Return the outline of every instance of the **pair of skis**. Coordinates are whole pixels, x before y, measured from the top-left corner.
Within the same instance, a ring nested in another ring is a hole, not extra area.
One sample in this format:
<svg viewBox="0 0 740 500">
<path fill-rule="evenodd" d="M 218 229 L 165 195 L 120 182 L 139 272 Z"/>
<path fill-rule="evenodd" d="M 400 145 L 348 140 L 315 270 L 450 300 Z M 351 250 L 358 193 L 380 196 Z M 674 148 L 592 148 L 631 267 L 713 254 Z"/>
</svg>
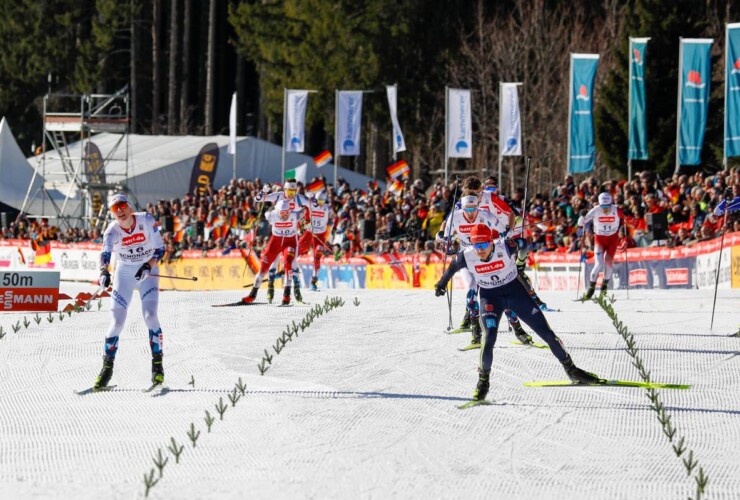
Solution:
<svg viewBox="0 0 740 500">
<path fill-rule="evenodd" d="M 92 387 L 80 390 L 75 390 L 74 393 L 80 396 L 96 393 L 109 392 L 117 391 L 117 385 L 106 386 L 98 388 Z M 153 384 L 140 392 L 145 393 L 155 396 L 162 395 L 169 391 L 168 387 L 162 383 L 158 382 Z"/>
<path fill-rule="evenodd" d="M 527 344 L 517 341 L 510 342 L 515 345 L 520 345 L 528 347 L 532 347 L 540 349 L 549 349 L 549 346 L 545 344 L 535 343 Z M 477 343 L 471 343 L 471 344 L 462 348 L 458 348 L 459 351 L 467 351 L 481 348 L 481 344 Z"/>
<path fill-rule="evenodd" d="M 243 306 L 266 305 L 272 305 L 265 302 L 257 302 L 247 303 L 240 301 L 235 302 L 222 304 L 212 304 L 211 307 L 232 307 Z M 293 307 L 294 305 L 301 306 L 309 306 L 311 303 L 303 301 L 301 302 L 292 303 L 286 304 L 277 304 L 276 308 L 277 307 Z"/>
<path fill-rule="evenodd" d="M 596 382 L 590 383 L 575 383 L 569 380 L 539 381 L 526 382 L 522 385 L 529 387 L 552 387 L 575 386 L 616 386 L 633 387 L 649 389 L 671 389 L 686 390 L 691 388 L 691 385 L 681 384 L 635 381 L 608 379 L 600 379 Z M 486 400 L 472 400 L 457 406 L 458 409 L 466 409 L 482 405 L 490 405 L 494 403 Z"/>
</svg>

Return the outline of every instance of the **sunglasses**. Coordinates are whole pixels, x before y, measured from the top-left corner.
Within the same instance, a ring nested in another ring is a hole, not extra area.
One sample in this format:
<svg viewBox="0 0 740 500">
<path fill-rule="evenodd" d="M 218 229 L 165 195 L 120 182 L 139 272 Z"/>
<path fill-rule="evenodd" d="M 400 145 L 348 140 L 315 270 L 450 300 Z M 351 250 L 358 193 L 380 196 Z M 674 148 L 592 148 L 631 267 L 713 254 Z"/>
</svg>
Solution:
<svg viewBox="0 0 740 500">
<path fill-rule="evenodd" d="M 490 185 L 484 187 L 484 191 L 491 192 L 496 192 L 497 190 L 497 186 Z"/>
<path fill-rule="evenodd" d="M 110 209 L 111 212 L 115 212 L 121 209 L 127 208 L 128 204 L 127 202 L 120 202 L 111 206 Z"/>
<path fill-rule="evenodd" d="M 484 250 L 488 248 L 490 246 L 491 242 L 482 242 L 478 243 L 473 243 L 473 246 L 475 250 Z"/>
<path fill-rule="evenodd" d="M 463 210 L 466 213 L 474 213 L 477 209 L 477 207 L 464 207 Z"/>
</svg>

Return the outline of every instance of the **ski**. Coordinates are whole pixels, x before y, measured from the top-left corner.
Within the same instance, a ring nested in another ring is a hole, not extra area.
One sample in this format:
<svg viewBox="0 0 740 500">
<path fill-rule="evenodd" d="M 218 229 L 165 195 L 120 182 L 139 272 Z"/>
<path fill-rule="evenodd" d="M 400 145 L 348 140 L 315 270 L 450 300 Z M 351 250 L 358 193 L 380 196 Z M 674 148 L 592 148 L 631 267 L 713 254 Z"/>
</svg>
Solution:
<svg viewBox="0 0 740 500">
<path fill-rule="evenodd" d="M 462 348 L 458 348 L 459 351 L 467 351 L 471 350 L 478 349 L 482 346 L 481 345 L 480 343 L 471 343 L 471 344 L 467 346 Z"/>
<path fill-rule="evenodd" d="M 690 389 L 692 385 L 651 382 L 600 379 L 596 382 L 587 384 L 579 383 L 575 383 L 569 380 L 543 381 L 525 382 L 524 385 L 530 387 L 545 387 L 589 385 L 590 386 L 619 386 L 636 387 L 650 389 Z"/>
<path fill-rule="evenodd" d="M 472 400 L 457 406 L 458 409 L 466 409 L 471 408 L 476 406 L 487 405 L 491 405 L 492 403 L 486 400 Z"/>
<path fill-rule="evenodd" d="M 267 303 L 261 302 L 245 303 L 241 301 L 240 301 L 235 302 L 222 304 L 212 304 L 211 307 L 226 307 L 245 306 L 260 305 L 264 305 Z"/>
<path fill-rule="evenodd" d="M 96 389 L 94 387 L 90 387 L 82 390 L 73 390 L 74 393 L 81 396 L 94 393 L 103 392 L 108 392 L 116 388 L 116 385 L 110 385 L 112 386 L 107 386 Z"/>
<path fill-rule="evenodd" d="M 466 332 L 470 332 L 472 331 L 471 328 L 459 328 L 451 330 L 446 330 L 445 333 L 450 334 L 458 334 Z"/>
<path fill-rule="evenodd" d="M 169 388 L 164 385 L 163 382 L 156 382 L 146 389 L 142 390 L 142 392 L 147 393 L 157 394 L 161 394 L 169 390 Z"/>
<path fill-rule="evenodd" d="M 531 343 L 527 344 L 517 341 L 513 341 L 510 343 L 517 345 L 521 345 L 529 347 L 533 347 L 541 349 L 549 349 L 549 346 L 545 344 L 535 343 Z"/>
</svg>

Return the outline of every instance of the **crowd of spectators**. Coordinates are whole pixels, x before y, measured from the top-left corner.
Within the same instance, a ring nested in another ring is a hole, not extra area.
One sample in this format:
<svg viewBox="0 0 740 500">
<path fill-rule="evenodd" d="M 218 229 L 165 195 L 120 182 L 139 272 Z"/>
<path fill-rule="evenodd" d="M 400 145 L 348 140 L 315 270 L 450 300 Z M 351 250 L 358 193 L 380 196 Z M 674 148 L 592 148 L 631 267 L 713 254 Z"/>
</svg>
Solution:
<svg viewBox="0 0 740 500">
<path fill-rule="evenodd" d="M 740 166 L 728 171 L 719 171 L 713 174 L 675 175 L 668 179 L 661 179 L 649 171 L 638 173 L 630 182 L 611 180 L 600 182 L 592 176 L 577 184 L 570 174 L 550 192 L 537 193 L 529 199 L 526 221 L 533 251 L 575 252 L 581 250 L 582 235 L 578 228 L 578 219 L 596 204 L 599 192 L 609 192 L 623 212 L 628 232 L 622 243 L 629 247 L 689 245 L 719 236 L 724 220 L 711 214 L 729 186 L 737 197 L 740 193 Z M 335 256 L 351 253 L 418 252 L 432 249 L 434 236 L 460 194 L 456 183 L 444 184 L 440 179 L 428 186 L 418 179 L 389 184 L 389 189 L 382 191 L 374 181 L 362 187 L 351 186 L 340 177 L 336 187 L 329 185 L 327 189 L 328 202 L 333 210 L 331 245 Z M 254 198 L 263 187 L 263 181 L 238 179 L 216 190 L 208 190 L 203 194 L 186 194 L 181 198 L 151 203 L 144 208 L 161 222 L 168 258 L 176 258 L 184 250 L 219 250 L 223 252 L 252 245 L 258 253 L 269 239 L 270 229 L 262 214 L 264 210 Z M 101 242 L 101 229 L 64 229 L 22 218 L 2 230 L 2 238 L 26 238 L 67 242 Z M 658 217 L 664 213 L 668 224 L 667 235 L 656 240 L 648 229 L 648 214 Z M 520 188 L 508 198 L 513 207 L 521 208 L 524 191 Z M 736 215 L 727 226 L 729 231 L 740 231 L 740 218 Z M 303 193 L 304 186 L 299 183 L 298 193 Z"/>
</svg>

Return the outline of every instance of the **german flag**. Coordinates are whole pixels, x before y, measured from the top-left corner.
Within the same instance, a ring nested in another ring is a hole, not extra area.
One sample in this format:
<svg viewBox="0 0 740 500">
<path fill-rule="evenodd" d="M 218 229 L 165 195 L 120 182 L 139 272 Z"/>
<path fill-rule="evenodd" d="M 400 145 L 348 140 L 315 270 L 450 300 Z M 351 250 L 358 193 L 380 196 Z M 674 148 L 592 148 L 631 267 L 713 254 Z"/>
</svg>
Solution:
<svg viewBox="0 0 740 500">
<path fill-rule="evenodd" d="M 325 150 L 315 157 L 314 158 L 314 162 L 317 167 L 322 167 L 328 163 L 332 160 L 332 156 L 330 152 L 327 150 Z"/>
<path fill-rule="evenodd" d="M 48 264 L 51 260 L 51 252 L 50 254 L 51 247 L 50 242 L 44 241 L 40 241 L 32 240 L 32 247 L 35 253 L 34 258 L 34 265 L 43 265 Z"/>
<path fill-rule="evenodd" d="M 251 271 L 256 274 L 259 272 L 260 266 L 260 261 L 257 257 L 254 251 L 251 250 L 247 252 L 241 248 L 239 250 L 241 254 Z"/>
<path fill-rule="evenodd" d="M 391 165 L 386 169 L 390 178 L 395 179 L 400 176 L 408 176 L 410 172 L 410 168 L 408 164 L 405 160 L 399 160 Z"/>
<path fill-rule="evenodd" d="M 314 194 L 319 192 L 325 189 L 325 185 L 323 181 L 324 180 L 319 179 L 311 183 L 306 186 L 306 192 Z"/>
</svg>

